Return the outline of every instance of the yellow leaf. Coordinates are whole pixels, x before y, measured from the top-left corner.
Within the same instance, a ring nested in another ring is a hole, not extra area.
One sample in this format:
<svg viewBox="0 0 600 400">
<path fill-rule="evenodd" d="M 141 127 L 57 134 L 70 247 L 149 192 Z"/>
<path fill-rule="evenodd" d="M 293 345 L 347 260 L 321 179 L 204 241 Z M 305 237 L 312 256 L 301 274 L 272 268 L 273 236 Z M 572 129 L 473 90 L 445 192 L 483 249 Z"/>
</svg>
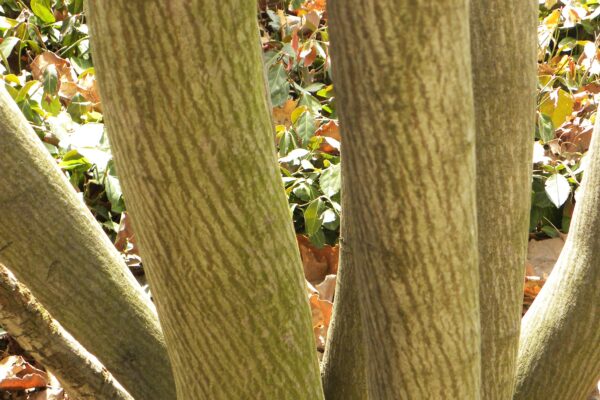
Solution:
<svg viewBox="0 0 600 400">
<path fill-rule="evenodd" d="M 297 120 L 302 114 L 304 112 L 308 109 L 307 108 L 306 106 L 301 106 L 297 108 L 291 113 L 291 120 L 293 124 L 295 124 Z"/>
<path fill-rule="evenodd" d="M 554 28 L 559 24 L 560 18 L 560 11 L 558 10 L 554 10 L 553 12 L 549 14 L 545 19 L 544 17 L 543 23 L 546 27 L 550 29 Z"/>
<path fill-rule="evenodd" d="M 574 100 L 571 94 L 562 89 L 558 89 L 550 94 L 548 98 L 541 103 L 540 108 L 540 113 L 550 116 L 555 128 L 557 128 L 565 122 L 567 118 L 573 112 Z"/>
</svg>

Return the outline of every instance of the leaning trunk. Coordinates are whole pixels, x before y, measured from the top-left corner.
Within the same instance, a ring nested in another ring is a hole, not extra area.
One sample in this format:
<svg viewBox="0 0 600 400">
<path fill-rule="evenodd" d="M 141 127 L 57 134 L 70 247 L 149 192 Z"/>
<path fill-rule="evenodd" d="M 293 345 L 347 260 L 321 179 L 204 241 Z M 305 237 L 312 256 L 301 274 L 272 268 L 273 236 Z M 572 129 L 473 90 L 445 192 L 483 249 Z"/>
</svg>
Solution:
<svg viewBox="0 0 600 400">
<path fill-rule="evenodd" d="M 354 288 L 359 293 L 366 343 L 367 387 L 372 399 L 478 398 L 480 389 L 479 307 L 476 234 L 474 121 L 469 48 L 469 1 L 455 1 L 446 8 L 434 3 L 384 0 L 343 1 L 332 0 L 329 5 L 334 77 L 341 127 L 344 133 L 343 164 L 344 194 L 349 211 L 343 216 L 351 227 L 343 241 L 359 275 Z"/>
<path fill-rule="evenodd" d="M 474 97 L 476 124 L 478 239 L 480 279 L 482 399 L 507 400 L 512 398 L 520 327 L 525 260 L 526 256 L 531 184 L 531 162 L 535 113 L 536 67 L 536 34 L 538 5 L 535 0 L 488 0 L 471 2 L 471 41 Z"/>
<path fill-rule="evenodd" d="M 584 399 L 600 376 L 600 272 L 600 119 L 597 119 L 590 150 L 586 156 L 589 160 L 580 189 L 580 200 L 576 204 L 568 237 L 560 256 L 548 280 L 523 319 L 518 362 L 515 400 L 547 400 Z"/>
<path fill-rule="evenodd" d="M 169 362 L 156 314 L 152 311 L 150 301 L 126 267 L 119 254 L 34 132 L 8 93 L 1 87 L 0 92 L 0 262 L 10 266 L 11 270 L 45 307 L 84 347 L 97 356 L 134 397 L 142 399 L 170 399 L 174 397 Z"/>
<path fill-rule="evenodd" d="M 135 228 L 172 361 L 179 398 L 186 399 L 321 399 L 322 391 L 301 264 L 281 179 L 278 171 L 269 109 L 267 105 L 256 19 L 256 2 L 229 0 L 216 4 L 198 0 L 187 1 L 149 2 L 141 0 L 110 2 L 95 0 L 89 2 L 94 53 L 108 130 L 128 205 L 135 222 Z"/>
<path fill-rule="evenodd" d="M 81 400 L 134 400 L 94 356 L 88 353 L 60 324 L 56 322 L 23 285 L 17 281 L 7 268 L 0 264 L 0 324 L 30 356 L 50 370 L 58 378 L 70 397 Z"/>
</svg>

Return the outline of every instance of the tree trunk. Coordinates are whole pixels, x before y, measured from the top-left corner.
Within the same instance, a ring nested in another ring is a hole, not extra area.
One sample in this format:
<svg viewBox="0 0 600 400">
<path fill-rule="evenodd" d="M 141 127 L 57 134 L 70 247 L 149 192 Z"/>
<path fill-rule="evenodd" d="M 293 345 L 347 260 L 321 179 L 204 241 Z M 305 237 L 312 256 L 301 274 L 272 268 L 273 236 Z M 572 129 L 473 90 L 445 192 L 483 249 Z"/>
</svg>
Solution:
<svg viewBox="0 0 600 400">
<path fill-rule="evenodd" d="M 560 256 L 548 280 L 523 319 L 520 340 L 515 400 L 545 400 L 584 399 L 600 376 L 600 269 L 600 235 L 598 231 L 600 224 L 600 119 L 597 119 L 590 150 L 586 157 L 590 160 L 585 171 L 581 189 L 581 200 L 576 204 L 568 237 Z"/>
<path fill-rule="evenodd" d="M 10 266 L 11 270 L 45 307 L 84 347 L 97 356 L 133 396 L 142 399 L 173 399 L 173 386 L 167 354 L 158 322 L 149 300 L 130 273 L 114 247 L 40 141 L 8 93 L 0 88 L 0 262 Z"/>
<path fill-rule="evenodd" d="M 523 286 L 530 207 L 533 132 L 534 132 L 537 65 L 536 61 L 537 43 L 536 36 L 538 5 L 535 0 L 489 0 L 471 2 L 471 41 L 474 97 L 476 124 L 478 239 L 479 253 L 481 324 L 482 398 L 494 400 L 512 399 L 522 306 Z"/>
<path fill-rule="evenodd" d="M 368 391 L 373 399 L 480 398 L 480 355 L 475 193 L 475 136 L 469 48 L 469 1 L 454 1 L 441 8 L 438 3 L 383 0 L 345 1 L 333 0 L 329 5 L 334 77 L 341 127 L 344 133 L 343 161 L 344 194 L 351 213 L 345 212 L 346 223 L 352 226 L 343 242 L 357 269 L 366 345 Z"/>
<path fill-rule="evenodd" d="M 81 400 L 85 399 L 94 400 L 134 400 L 94 356 L 90 354 L 67 332 L 59 325 L 37 301 L 25 287 L 18 282 L 5 266 L 0 264 L 0 324 L 18 343 L 27 352 L 48 369 L 58 378 L 70 397 Z"/>
<path fill-rule="evenodd" d="M 277 165 L 269 110 L 267 105 L 256 18 L 256 2 L 229 0 L 216 4 L 201 0 L 150 2 L 140 0 L 115 2 L 89 1 L 92 42 L 107 124 L 128 207 L 131 212 L 174 369 L 178 395 L 182 399 L 322 399 L 322 390 L 301 264 L 287 203 Z"/>
<path fill-rule="evenodd" d="M 365 348 L 361 320 L 360 305 L 361 299 L 358 287 L 359 283 L 356 270 L 358 266 L 353 263 L 351 252 L 346 251 L 345 238 L 351 236 L 345 213 L 351 214 L 348 203 L 344 194 L 349 188 L 344 186 L 342 192 L 342 210 L 340 250 L 340 260 L 335 291 L 334 308 L 322 365 L 322 372 L 325 397 L 328 400 L 368 400 L 365 364 Z M 344 178 L 342 185 L 346 184 Z"/>
</svg>

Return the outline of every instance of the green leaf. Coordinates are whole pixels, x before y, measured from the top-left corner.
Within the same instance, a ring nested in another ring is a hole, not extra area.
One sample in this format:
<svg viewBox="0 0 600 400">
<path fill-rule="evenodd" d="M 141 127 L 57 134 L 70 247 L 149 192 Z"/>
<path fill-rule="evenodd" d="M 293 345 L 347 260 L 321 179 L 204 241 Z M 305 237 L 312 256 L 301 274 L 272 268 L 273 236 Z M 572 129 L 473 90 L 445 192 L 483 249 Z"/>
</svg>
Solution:
<svg viewBox="0 0 600 400">
<path fill-rule="evenodd" d="M 61 112 L 62 106 L 58 97 L 56 96 L 52 97 L 51 101 L 46 100 L 48 99 L 43 99 L 41 103 L 42 108 L 47 112 L 54 116 L 56 116 Z"/>
<path fill-rule="evenodd" d="M 549 225 L 546 225 L 541 228 L 541 229 L 547 236 L 553 238 L 559 236 L 559 232 L 553 227 Z"/>
<path fill-rule="evenodd" d="M 317 92 L 321 90 L 321 89 L 325 87 L 325 85 L 321 83 L 313 83 L 308 86 L 303 88 L 305 91 L 310 92 Z"/>
<path fill-rule="evenodd" d="M 83 0 L 74 0 L 69 3 L 69 10 L 70 14 L 78 14 L 82 12 L 83 12 Z"/>
<path fill-rule="evenodd" d="M 52 11 L 51 4 L 51 0 L 31 0 L 31 8 L 34 14 L 39 18 L 45 23 L 52 23 L 56 21 Z"/>
<path fill-rule="evenodd" d="M 336 164 L 324 170 L 321 175 L 319 181 L 321 190 L 326 196 L 331 197 L 340 192 L 341 188 L 341 168 L 340 164 Z"/>
<path fill-rule="evenodd" d="M 36 80 L 30 80 L 20 89 L 14 101 L 18 103 L 26 99 L 28 94 L 31 89 L 35 84 L 40 83 Z"/>
<path fill-rule="evenodd" d="M 311 242 L 314 246 L 318 248 L 322 248 L 325 244 L 326 239 L 324 233 L 322 229 L 320 229 L 314 234 L 309 236 L 309 238 Z"/>
<path fill-rule="evenodd" d="M 306 92 L 304 92 L 301 97 L 299 103 L 300 106 L 304 106 L 308 108 L 313 114 L 318 114 L 322 108 L 321 104 L 318 99 L 311 95 Z"/>
<path fill-rule="evenodd" d="M 281 163 L 288 163 L 299 159 L 311 153 L 307 150 L 298 148 L 291 151 L 284 157 L 280 158 L 279 161 Z"/>
<path fill-rule="evenodd" d="M 306 233 L 310 236 L 315 235 L 319 231 L 321 227 L 323 222 L 323 218 L 321 213 L 321 209 L 324 205 L 324 202 L 320 199 L 316 199 L 310 203 L 304 212 L 305 227 Z"/>
<path fill-rule="evenodd" d="M 340 220 L 338 215 L 335 211 L 331 209 L 328 209 L 323 212 L 322 216 L 323 220 L 323 227 L 329 230 L 335 231 L 339 228 Z"/>
<path fill-rule="evenodd" d="M 10 55 L 15 46 L 19 43 L 20 39 L 15 37 L 10 37 L 4 38 L 4 39 L 2 43 L 0 43 L 0 52 L 3 58 L 7 59 Z"/>
<path fill-rule="evenodd" d="M 286 156 L 290 152 L 298 147 L 298 145 L 295 137 L 290 131 L 286 129 L 281 137 L 279 141 L 279 155 L 282 157 Z"/>
<path fill-rule="evenodd" d="M 81 116 L 91 110 L 91 103 L 84 98 L 79 92 L 71 99 L 71 102 L 68 107 L 67 111 L 71 116 L 74 120 L 80 122 L 81 120 Z"/>
<path fill-rule="evenodd" d="M 43 80 L 44 92 L 50 96 L 54 96 L 58 93 L 59 85 L 58 86 L 59 81 L 56 66 L 50 63 L 44 70 L 43 75 Z"/>
<path fill-rule="evenodd" d="M 541 113 L 539 114 L 537 130 L 538 136 L 544 143 L 546 143 L 553 139 L 555 134 L 554 132 L 554 128 L 552 120 L 550 116 Z"/>
<path fill-rule="evenodd" d="M 571 187 L 567 179 L 563 175 L 559 174 L 554 174 L 547 179 L 545 185 L 545 190 L 549 198 L 558 209 L 568 198 L 571 192 Z"/>
<path fill-rule="evenodd" d="M 313 200 L 317 195 L 315 190 L 313 187 L 306 183 L 299 183 L 292 191 L 292 193 L 302 201 L 307 202 Z"/>
<path fill-rule="evenodd" d="M 296 132 L 301 140 L 303 145 L 307 144 L 311 137 L 313 137 L 316 130 L 315 122 L 314 118 L 310 112 L 304 111 L 296 121 L 294 125 Z"/>
<path fill-rule="evenodd" d="M 273 107 L 277 107 L 283 105 L 288 98 L 289 94 L 289 83 L 287 79 L 287 74 L 284 67 L 282 63 L 277 63 L 270 68 L 268 72 L 268 82 L 270 90 L 271 99 Z"/>
<path fill-rule="evenodd" d="M 16 20 L 2 16 L 0 16 L 0 30 L 3 30 L 10 29 L 17 25 L 18 23 Z M 1 9 L 0 13 L 2 13 Z"/>
<path fill-rule="evenodd" d="M 64 156 L 62 160 L 58 165 L 61 169 L 69 171 L 86 171 L 92 166 L 85 157 L 84 157 L 75 150 L 67 152 Z"/>
<path fill-rule="evenodd" d="M 125 211 L 124 203 L 122 197 L 122 191 L 119 180 L 117 177 L 107 174 L 105 181 L 105 189 L 107 197 L 111 204 L 111 211 L 116 213 L 120 213 Z"/>
</svg>

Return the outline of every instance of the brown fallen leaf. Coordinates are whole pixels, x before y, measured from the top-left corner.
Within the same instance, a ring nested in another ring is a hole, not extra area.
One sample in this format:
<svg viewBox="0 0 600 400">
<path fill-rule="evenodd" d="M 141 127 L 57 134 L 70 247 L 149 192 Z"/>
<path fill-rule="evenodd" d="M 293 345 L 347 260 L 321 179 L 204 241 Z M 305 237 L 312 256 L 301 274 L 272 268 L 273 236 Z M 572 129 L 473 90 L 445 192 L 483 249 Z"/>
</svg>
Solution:
<svg viewBox="0 0 600 400">
<path fill-rule="evenodd" d="M 326 123 L 322 124 L 315 133 L 316 136 L 322 136 L 326 138 L 331 138 L 338 142 L 341 142 L 341 136 L 340 132 L 339 127 L 336 121 L 331 120 Z M 339 148 L 337 149 L 325 140 L 321 145 L 320 150 L 327 153 L 335 153 L 339 151 Z"/>
<path fill-rule="evenodd" d="M 102 112 L 101 101 L 96 80 L 94 74 L 88 73 L 82 76 L 76 81 L 70 82 L 62 81 L 60 87 L 59 94 L 63 99 L 71 100 L 75 95 L 80 94 L 88 101 L 91 103 L 92 109 Z"/>
<path fill-rule="evenodd" d="M 21 356 L 9 356 L 0 361 L 0 390 L 17 391 L 38 388 L 44 388 L 47 386 L 48 382 L 46 373 L 34 367 L 23 359 Z"/>
<path fill-rule="evenodd" d="M 527 262 L 532 265 L 534 273 L 529 274 L 532 276 L 547 277 L 550 273 L 560 254 L 564 245 L 565 238 L 559 236 L 559 237 L 542 240 L 531 240 L 528 244 L 528 249 Z"/>
<path fill-rule="evenodd" d="M 305 277 L 311 284 L 316 284 L 323 281 L 328 274 L 337 274 L 339 253 L 339 246 L 334 246 L 326 245 L 319 249 L 312 245 L 308 237 L 301 235 L 297 235 L 298 244 L 302 260 Z"/>
<path fill-rule="evenodd" d="M 307 289 L 310 307 L 311 309 L 313 330 L 318 351 L 324 351 L 328 330 L 334 305 L 330 302 L 320 298 L 317 289 L 308 282 L 307 283 Z"/>
<path fill-rule="evenodd" d="M 524 291 L 523 310 L 522 314 L 524 315 L 535 299 L 541 290 L 546 280 L 537 276 L 526 276 L 525 279 Z"/>
<path fill-rule="evenodd" d="M 72 82 L 76 81 L 76 75 L 69 61 L 60 57 L 54 53 L 49 51 L 45 51 L 36 57 L 31 64 L 31 70 L 33 78 L 40 81 L 43 81 L 43 74 L 46 68 L 50 65 L 55 65 L 59 79 L 62 81 Z"/>
<path fill-rule="evenodd" d="M 139 251 L 137 245 L 135 235 L 131 221 L 131 217 L 128 212 L 122 212 L 120 223 L 114 245 L 120 252 L 130 254 L 139 255 Z"/>
<path fill-rule="evenodd" d="M 337 276 L 338 275 L 332 274 L 325 276 L 325 280 L 314 286 L 318 292 L 320 299 L 328 301 L 333 302 L 336 284 Z"/>
<path fill-rule="evenodd" d="M 44 390 L 39 390 L 32 393 L 28 393 L 25 400 L 69 400 L 68 396 L 65 392 L 57 378 L 49 372 L 47 372 L 48 380 L 48 387 Z"/>
<path fill-rule="evenodd" d="M 272 111 L 273 119 L 275 125 L 283 125 L 288 129 L 292 124 L 291 114 L 297 107 L 298 100 L 288 100 L 280 107 L 274 107 Z"/>
</svg>

